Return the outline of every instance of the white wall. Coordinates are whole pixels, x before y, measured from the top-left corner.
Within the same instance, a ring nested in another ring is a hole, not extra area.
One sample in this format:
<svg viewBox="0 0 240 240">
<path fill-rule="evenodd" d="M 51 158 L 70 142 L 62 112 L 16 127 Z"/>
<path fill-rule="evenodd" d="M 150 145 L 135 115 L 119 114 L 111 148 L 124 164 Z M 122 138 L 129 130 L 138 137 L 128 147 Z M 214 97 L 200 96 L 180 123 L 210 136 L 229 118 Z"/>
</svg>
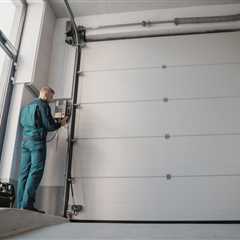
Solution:
<svg viewBox="0 0 240 240">
<path fill-rule="evenodd" d="M 33 81 L 34 86 L 38 88 L 38 89 L 47 84 L 48 82 L 50 67 L 50 63 L 51 55 L 53 48 L 53 36 L 55 27 L 56 19 L 54 14 L 51 8 L 47 3 L 45 7 L 44 18 L 43 16 L 41 27 L 42 27 L 40 35 L 39 42 L 36 64 L 35 65 L 35 71 Z"/>
<path fill-rule="evenodd" d="M 23 83 L 30 83 L 34 81 L 34 76 L 36 67 L 37 57 L 39 52 L 39 48 L 43 21 L 46 8 L 46 3 L 39 1 L 28 5 L 27 18 L 24 29 L 21 46 L 21 52 L 19 56 L 18 63 L 18 68 L 16 81 L 18 84 Z"/>
<path fill-rule="evenodd" d="M 74 62 L 75 48 L 66 44 L 65 41 L 65 25 L 66 19 L 57 19 L 53 39 L 53 48 L 51 54 L 51 59 L 49 77 L 49 85 L 53 87 L 56 91 L 55 98 L 67 98 L 71 97 L 71 92 L 72 88 L 71 84 L 73 79 L 73 74 Z"/>
</svg>

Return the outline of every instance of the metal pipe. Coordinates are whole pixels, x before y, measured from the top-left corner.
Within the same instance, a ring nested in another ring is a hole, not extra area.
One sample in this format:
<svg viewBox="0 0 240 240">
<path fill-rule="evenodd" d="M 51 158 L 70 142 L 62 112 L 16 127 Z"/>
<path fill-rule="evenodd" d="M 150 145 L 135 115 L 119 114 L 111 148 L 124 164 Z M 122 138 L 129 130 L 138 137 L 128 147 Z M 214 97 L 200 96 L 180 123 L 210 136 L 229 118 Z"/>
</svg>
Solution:
<svg viewBox="0 0 240 240">
<path fill-rule="evenodd" d="M 68 13 L 70 17 L 71 21 L 72 22 L 76 37 L 77 45 L 79 44 L 78 34 L 77 30 L 77 26 L 75 22 L 73 13 L 70 6 L 68 2 L 68 0 L 64 0 Z"/>
<path fill-rule="evenodd" d="M 91 27 L 85 29 L 87 30 L 95 30 L 113 28 L 120 27 L 127 27 L 136 26 L 149 27 L 153 25 L 164 24 L 172 23 L 176 25 L 187 24 L 197 24 L 210 23 L 229 22 L 240 21 L 240 14 L 235 14 L 233 15 L 215 16 L 201 17 L 197 17 L 177 18 L 172 19 L 174 20 L 156 21 L 145 21 L 130 23 L 125 24 L 105 25 L 101 25 L 97 27 Z"/>
<path fill-rule="evenodd" d="M 71 20 L 72 25 L 73 23 L 73 28 L 75 33 L 76 39 L 76 47 L 75 60 L 79 57 L 78 56 L 78 49 L 80 46 L 80 42 L 78 33 L 78 29 L 74 19 L 74 16 L 70 6 L 68 2 L 68 0 L 64 0 L 64 2 L 66 6 L 67 10 Z M 76 65 L 76 61 L 75 61 L 74 70 L 74 74 L 72 88 L 72 99 L 73 97 L 75 82 L 76 79 L 75 74 L 77 77 L 76 70 L 77 66 Z"/>
<path fill-rule="evenodd" d="M 74 16 L 67 0 L 64 0 L 67 9 L 73 26 L 76 37 L 76 47 L 75 58 L 74 73 L 73 77 L 72 94 L 72 101 L 73 105 L 72 114 L 70 125 L 70 132 L 68 138 L 68 147 L 67 149 L 68 153 L 68 157 L 66 165 L 65 181 L 64 196 L 64 206 L 63 213 L 64 217 L 67 217 L 68 204 L 69 200 L 70 190 L 70 186 L 72 183 L 72 178 L 71 173 L 72 167 L 73 147 L 74 141 L 73 143 L 75 128 L 76 108 L 77 104 L 78 84 L 79 76 L 78 72 L 80 71 L 81 49 L 79 36 L 77 26 L 74 20 Z"/>
<path fill-rule="evenodd" d="M 154 24 L 159 24 L 174 23 L 174 20 L 167 20 L 165 21 L 144 21 L 132 23 L 120 24 L 105 25 L 101 25 L 97 27 L 89 27 L 85 29 L 88 30 L 92 30 L 107 29 L 111 28 L 126 27 L 130 27 L 139 26 L 148 27 Z"/>
</svg>

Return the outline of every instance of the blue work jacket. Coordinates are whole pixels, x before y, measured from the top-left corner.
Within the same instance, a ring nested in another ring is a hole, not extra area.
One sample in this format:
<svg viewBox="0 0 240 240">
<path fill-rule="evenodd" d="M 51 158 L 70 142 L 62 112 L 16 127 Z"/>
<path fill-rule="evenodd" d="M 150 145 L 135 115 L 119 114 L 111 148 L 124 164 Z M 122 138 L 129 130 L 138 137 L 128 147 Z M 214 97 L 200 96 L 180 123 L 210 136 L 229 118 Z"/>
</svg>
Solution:
<svg viewBox="0 0 240 240">
<path fill-rule="evenodd" d="M 43 99 L 38 98 L 33 101 L 27 105 L 22 109 L 20 122 L 23 129 L 23 140 L 46 141 L 46 137 L 48 132 L 50 131 L 54 131 L 61 127 L 60 123 L 56 122 L 52 116 L 50 107 L 47 101 L 41 100 Z"/>
</svg>

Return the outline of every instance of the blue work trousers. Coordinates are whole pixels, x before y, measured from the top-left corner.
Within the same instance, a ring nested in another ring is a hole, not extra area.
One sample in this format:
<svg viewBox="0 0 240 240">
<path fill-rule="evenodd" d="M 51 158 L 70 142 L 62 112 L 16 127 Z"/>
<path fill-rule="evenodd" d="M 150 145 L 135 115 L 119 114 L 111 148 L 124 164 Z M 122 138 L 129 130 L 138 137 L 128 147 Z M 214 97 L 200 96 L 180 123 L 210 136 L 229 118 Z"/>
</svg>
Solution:
<svg viewBox="0 0 240 240">
<path fill-rule="evenodd" d="M 18 183 L 17 206 L 18 208 L 31 209 L 34 207 L 33 205 L 35 201 L 35 197 L 37 189 L 39 185 L 43 175 L 46 157 L 46 141 L 41 141 L 27 140 L 22 142 L 22 147 L 20 167 L 19 172 Z"/>
</svg>

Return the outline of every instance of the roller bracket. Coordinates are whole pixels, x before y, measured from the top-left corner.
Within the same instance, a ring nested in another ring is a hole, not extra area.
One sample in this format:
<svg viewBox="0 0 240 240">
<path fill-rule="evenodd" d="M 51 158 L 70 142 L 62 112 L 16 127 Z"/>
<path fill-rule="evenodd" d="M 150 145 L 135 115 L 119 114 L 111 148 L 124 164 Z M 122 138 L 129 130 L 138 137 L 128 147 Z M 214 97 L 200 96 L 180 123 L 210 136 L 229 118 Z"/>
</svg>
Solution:
<svg viewBox="0 0 240 240">
<path fill-rule="evenodd" d="M 74 27 L 71 21 L 67 21 L 66 24 L 66 29 L 65 36 L 66 34 L 65 42 L 70 45 L 75 46 L 77 45 L 76 35 L 74 29 Z M 82 48 L 86 46 L 86 28 L 83 26 L 78 26 L 77 29 L 78 37 L 80 41 L 79 45 L 80 45 L 81 49 Z"/>
</svg>

